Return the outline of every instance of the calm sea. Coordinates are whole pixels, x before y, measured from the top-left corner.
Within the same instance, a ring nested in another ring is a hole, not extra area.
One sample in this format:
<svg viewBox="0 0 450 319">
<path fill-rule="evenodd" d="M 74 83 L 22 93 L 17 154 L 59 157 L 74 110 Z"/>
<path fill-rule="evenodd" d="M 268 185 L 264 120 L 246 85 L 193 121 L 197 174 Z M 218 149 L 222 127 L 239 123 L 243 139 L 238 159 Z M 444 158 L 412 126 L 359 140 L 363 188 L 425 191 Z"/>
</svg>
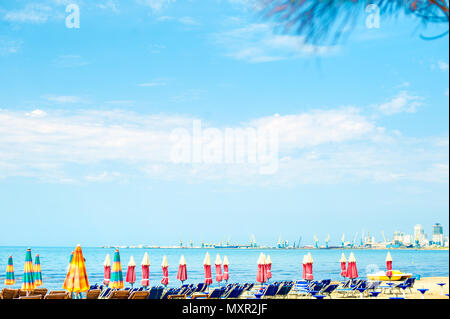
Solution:
<svg viewBox="0 0 450 319">
<path fill-rule="evenodd" d="M 273 263 L 272 270 L 274 280 L 296 280 L 301 278 L 301 263 L 304 255 L 311 251 L 314 261 L 314 273 L 315 279 L 339 279 L 340 267 L 339 260 L 343 251 L 349 257 L 350 250 L 254 250 L 229 249 L 120 249 L 123 273 L 125 278 L 128 261 L 132 255 L 136 262 L 137 277 L 139 282 L 141 274 L 140 263 L 145 252 L 149 253 L 151 262 L 150 271 L 151 285 L 159 285 L 162 274 L 161 267 L 162 257 L 166 255 L 170 265 L 169 269 L 170 285 L 175 286 L 179 285 L 176 279 L 179 258 L 183 253 L 187 261 L 188 277 L 188 283 L 197 283 L 204 281 L 203 260 L 206 252 L 209 251 L 213 264 L 217 253 L 223 258 L 226 254 L 230 262 L 230 282 L 254 282 L 256 277 L 257 261 L 260 252 L 270 255 Z M 418 274 L 423 277 L 438 276 L 449 276 L 449 251 L 398 250 L 391 251 L 394 268 L 405 272 Z M 61 289 L 64 281 L 70 255 L 75 247 L 31 247 L 33 256 L 40 255 L 44 287 L 51 289 Z M 103 264 L 105 257 L 108 252 L 113 259 L 114 249 L 93 248 L 85 247 L 83 251 L 90 284 L 101 283 L 103 279 Z M 371 273 L 385 269 L 385 258 L 388 250 L 354 250 L 360 277 L 364 277 L 367 273 Z M 13 255 L 17 289 L 21 285 L 26 247 L 0 247 L 0 288 L 4 282 L 8 256 Z"/>
</svg>

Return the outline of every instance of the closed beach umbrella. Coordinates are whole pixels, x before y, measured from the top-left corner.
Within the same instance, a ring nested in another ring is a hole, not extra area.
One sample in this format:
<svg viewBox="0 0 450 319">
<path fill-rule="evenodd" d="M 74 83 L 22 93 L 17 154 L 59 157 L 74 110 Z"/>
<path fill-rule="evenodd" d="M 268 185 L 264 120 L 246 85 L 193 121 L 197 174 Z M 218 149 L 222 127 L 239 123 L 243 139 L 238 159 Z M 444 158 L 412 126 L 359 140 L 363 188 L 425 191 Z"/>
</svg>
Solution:
<svg viewBox="0 0 450 319">
<path fill-rule="evenodd" d="M 31 292 L 35 287 L 33 272 L 33 264 L 32 260 L 31 249 L 27 249 L 25 258 L 25 262 L 24 269 L 22 286 L 21 290 L 28 292 Z"/>
<path fill-rule="evenodd" d="M 149 280 L 149 271 L 150 263 L 149 256 L 147 252 L 145 252 L 144 256 L 141 263 L 142 271 L 142 277 L 141 284 L 143 287 L 147 287 L 150 285 Z"/>
<path fill-rule="evenodd" d="M 216 280 L 217 282 L 221 282 L 223 280 L 222 267 L 222 261 L 219 254 L 218 255 L 217 253 L 215 262 Z"/>
<path fill-rule="evenodd" d="M 13 260 L 12 256 L 9 256 L 8 261 L 6 272 L 5 285 L 11 286 L 15 284 L 15 278 L 14 273 Z"/>
<path fill-rule="evenodd" d="M 204 265 L 205 279 L 204 283 L 209 286 L 213 282 L 212 278 L 211 265 L 211 259 L 209 253 L 207 252 L 204 259 L 203 263 Z"/>
<path fill-rule="evenodd" d="M 392 272 L 392 258 L 390 252 L 388 252 L 386 259 L 386 265 L 387 269 L 386 276 L 390 278 L 391 278 L 393 273 Z"/>
<path fill-rule="evenodd" d="M 72 293 L 78 293 L 85 292 L 89 290 L 89 283 L 86 271 L 85 262 L 82 251 L 81 246 L 77 245 L 76 249 L 75 249 L 71 263 L 62 288 Z"/>
<path fill-rule="evenodd" d="M 41 268 L 40 259 L 39 255 L 37 254 L 35 258 L 34 266 L 33 270 L 34 274 L 34 279 L 35 287 L 38 287 L 43 285 Z"/>
<path fill-rule="evenodd" d="M 306 280 L 306 276 L 307 272 L 306 267 L 306 255 L 303 256 L 302 264 L 303 270 L 302 275 L 302 279 Z"/>
<path fill-rule="evenodd" d="M 126 282 L 131 284 L 132 288 L 133 286 L 133 285 L 136 281 L 136 270 L 135 272 L 136 264 L 134 259 L 131 255 L 128 265 L 126 278 Z"/>
<path fill-rule="evenodd" d="M 230 264 L 228 259 L 227 256 L 225 256 L 223 262 L 223 274 L 222 279 L 226 281 L 230 280 L 229 279 L 229 266 Z"/>
<path fill-rule="evenodd" d="M 265 283 L 267 280 L 265 268 L 266 260 L 265 255 L 262 253 L 261 252 L 257 262 L 258 267 L 256 281 L 260 283 Z"/>
<path fill-rule="evenodd" d="M 314 279 L 313 272 L 313 261 L 314 263 L 311 253 L 307 253 L 309 254 L 306 257 L 306 280 L 310 281 Z"/>
<path fill-rule="evenodd" d="M 272 278 L 272 273 L 271 271 L 272 267 L 272 263 L 270 255 L 268 255 L 266 259 L 266 276 L 268 280 Z"/>
<path fill-rule="evenodd" d="M 111 277 L 111 261 L 110 256 L 111 255 L 107 254 L 103 265 L 104 265 L 104 277 L 103 284 L 105 285 L 109 285 Z"/>
<path fill-rule="evenodd" d="M 353 279 L 358 277 L 358 273 L 356 263 L 356 259 L 353 253 L 354 252 L 352 252 L 349 257 L 348 262 L 346 274 L 346 277 L 350 279 Z"/>
<path fill-rule="evenodd" d="M 179 262 L 179 266 L 177 275 L 177 279 L 181 281 L 182 283 L 187 280 L 187 268 L 186 261 L 184 255 L 182 255 Z"/>
<path fill-rule="evenodd" d="M 163 278 L 161 282 L 164 286 L 167 286 L 169 283 L 168 271 L 169 265 L 168 261 L 166 256 L 163 257 L 162 268 L 163 274 Z"/>
<path fill-rule="evenodd" d="M 340 274 L 342 277 L 346 277 L 346 266 L 347 260 L 344 253 L 342 253 L 340 261 L 339 261 L 341 266 L 341 270 Z"/>
<path fill-rule="evenodd" d="M 113 264 L 112 268 L 111 281 L 109 285 L 110 288 L 121 289 L 124 287 L 123 276 L 120 258 L 120 254 L 118 249 L 115 250 Z"/>
</svg>

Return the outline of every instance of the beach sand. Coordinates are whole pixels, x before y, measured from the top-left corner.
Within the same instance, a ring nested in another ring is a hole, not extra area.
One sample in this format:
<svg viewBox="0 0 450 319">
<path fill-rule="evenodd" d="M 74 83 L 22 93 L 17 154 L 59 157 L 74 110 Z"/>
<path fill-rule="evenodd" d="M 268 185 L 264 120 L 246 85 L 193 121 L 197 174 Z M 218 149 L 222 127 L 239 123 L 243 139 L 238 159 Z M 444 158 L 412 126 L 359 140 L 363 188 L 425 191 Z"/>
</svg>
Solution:
<svg viewBox="0 0 450 319">
<path fill-rule="evenodd" d="M 407 299 L 422 299 L 422 294 L 416 289 L 429 289 L 425 295 L 425 299 L 449 299 L 449 297 L 445 295 L 449 293 L 449 277 L 426 277 L 415 281 L 414 287 L 411 292 L 407 289 L 405 293 Z M 391 297 L 402 297 L 403 295 L 402 291 L 395 290 L 393 293 L 383 293 L 378 296 L 378 299 L 388 299 Z M 335 293 L 331 295 L 333 299 L 359 298 L 359 292 L 352 296 L 343 297 Z M 437 285 L 439 283 L 445 283 L 444 289 L 444 295 L 441 294 L 441 287 Z M 364 296 L 364 299 L 368 298 L 371 299 L 370 297 Z M 383 282 L 383 285 L 386 285 L 386 282 Z"/>
</svg>

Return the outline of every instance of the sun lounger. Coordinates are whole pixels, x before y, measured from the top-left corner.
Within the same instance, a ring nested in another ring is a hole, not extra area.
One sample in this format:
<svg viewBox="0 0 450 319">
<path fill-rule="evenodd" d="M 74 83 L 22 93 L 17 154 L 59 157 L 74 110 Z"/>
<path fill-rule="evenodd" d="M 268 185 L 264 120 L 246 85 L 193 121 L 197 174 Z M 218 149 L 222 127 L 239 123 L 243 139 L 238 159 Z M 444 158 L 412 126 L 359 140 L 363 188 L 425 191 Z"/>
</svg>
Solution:
<svg viewBox="0 0 450 319">
<path fill-rule="evenodd" d="M 214 289 L 211 293 L 207 294 L 199 295 L 194 295 L 193 294 L 192 299 L 219 299 L 224 295 L 225 291 L 225 287 L 221 287 L 223 288 L 218 288 Z"/>
<path fill-rule="evenodd" d="M 245 288 L 240 286 L 236 286 L 228 292 L 229 293 L 224 294 L 224 299 L 237 299 L 242 295 L 245 290 Z"/>
<path fill-rule="evenodd" d="M 101 299 L 107 299 L 110 295 L 115 289 L 109 288 L 107 288 L 103 290 L 102 291 L 98 298 Z"/>
<path fill-rule="evenodd" d="M 174 295 L 180 295 L 182 290 L 182 288 L 168 288 L 163 294 L 161 298 L 162 299 L 168 299 L 169 296 Z"/>
<path fill-rule="evenodd" d="M 324 288 L 320 291 L 320 294 L 323 295 L 330 297 L 331 300 L 331 294 L 337 289 L 339 285 L 337 284 L 330 284 Z"/>
<path fill-rule="evenodd" d="M 287 282 L 289 283 L 284 283 L 279 289 L 275 296 L 276 297 L 280 297 L 285 298 L 287 297 L 289 293 L 292 289 L 294 285 L 292 282 Z"/>
<path fill-rule="evenodd" d="M 112 292 L 108 298 L 109 299 L 128 299 L 130 294 L 129 290 L 116 290 Z"/>
<path fill-rule="evenodd" d="M 21 296 L 17 299 L 42 299 L 42 295 L 30 295 L 28 296 Z"/>
<path fill-rule="evenodd" d="M 64 290 L 60 290 L 56 291 L 51 291 L 47 294 L 61 294 L 68 293 Z"/>
<path fill-rule="evenodd" d="M 149 295 L 149 291 L 133 291 L 135 292 L 131 293 L 128 299 L 148 299 Z"/>
<path fill-rule="evenodd" d="M 86 295 L 86 299 L 99 299 L 99 297 L 102 291 L 99 289 L 91 289 L 93 290 L 89 290 Z"/>
<path fill-rule="evenodd" d="M 13 299 L 17 297 L 18 297 L 18 289 L 13 289 L 3 288 L 1 292 L 0 293 L 0 299 Z"/>
<path fill-rule="evenodd" d="M 44 299 L 58 299 L 56 300 L 70 299 L 70 294 L 66 292 L 62 293 L 56 293 L 50 294 L 50 293 L 45 296 Z"/>
<path fill-rule="evenodd" d="M 39 295 L 43 297 L 47 294 L 48 290 L 49 289 L 43 288 L 38 288 L 34 289 L 31 293 L 31 295 Z"/>
</svg>

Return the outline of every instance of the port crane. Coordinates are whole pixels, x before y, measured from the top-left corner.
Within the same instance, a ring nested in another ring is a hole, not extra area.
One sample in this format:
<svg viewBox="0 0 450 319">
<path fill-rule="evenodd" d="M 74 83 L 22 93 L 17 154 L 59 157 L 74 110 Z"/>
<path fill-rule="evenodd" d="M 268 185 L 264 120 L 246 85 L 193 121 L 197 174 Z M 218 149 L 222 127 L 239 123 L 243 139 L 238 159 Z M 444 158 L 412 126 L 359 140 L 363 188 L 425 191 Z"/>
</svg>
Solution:
<svg viewBox="0 0 450 319">
<path fill-rule="evenodd" d="M 386 239 L 384 231 L 381 231 L 385 246 L 386 245 L 388 244 L 388 243 Z"/>
<path fill-rule="evenodd" d="M 358 231 L 355 235 L 351 245 L 352 249 L 354 247 L 356 239 L 357 239 L 358 233 Z"/>
<path fill-rule="evenodd" d="M 361 247 L 364 246 L 364 228 L 362 231 L 361 237 L 361 241 L 360 245 Z"/>
<path fill-rule="evenodd" d="M 314 235 L 315 247 L 315 248 L 319 248 L 318 243 L 318 239 L 316 235 Z"/>
<path fill-rule="evenodd" d="M 325 240 L 325 246 L 328 250 L 329 247 L 328 242 L 329 244 L 330 235 L 328 234 Z"/>
</svg>

